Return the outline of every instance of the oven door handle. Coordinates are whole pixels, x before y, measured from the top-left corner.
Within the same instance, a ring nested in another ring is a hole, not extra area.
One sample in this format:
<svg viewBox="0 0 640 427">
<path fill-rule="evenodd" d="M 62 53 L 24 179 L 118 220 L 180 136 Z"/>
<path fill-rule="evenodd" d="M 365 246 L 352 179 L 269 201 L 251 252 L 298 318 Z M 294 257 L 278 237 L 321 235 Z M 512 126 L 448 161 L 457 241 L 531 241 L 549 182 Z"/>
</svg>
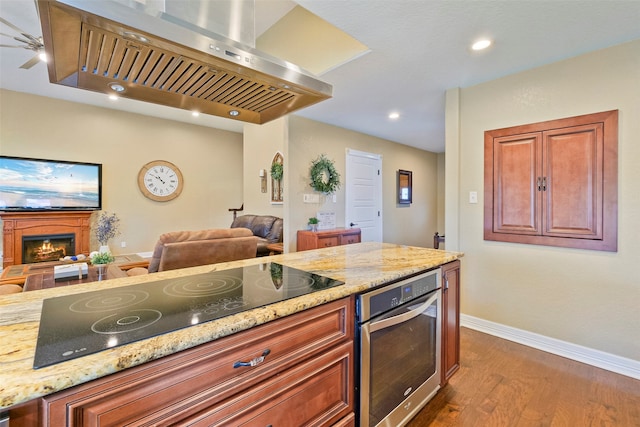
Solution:
<svg viewBox="0 0 640 427">
<path fill-rule="evenodd" d="M 370 333 L 380 330 L 405 322 L 418 316 L 422 314 L 438 297 L 437 291 L 433 296 L 428 299 L 425 303 L 414 309 L 400 315 L 385 319 L 375 322 L 370 323 L 369 328 Z"/>
</svg>

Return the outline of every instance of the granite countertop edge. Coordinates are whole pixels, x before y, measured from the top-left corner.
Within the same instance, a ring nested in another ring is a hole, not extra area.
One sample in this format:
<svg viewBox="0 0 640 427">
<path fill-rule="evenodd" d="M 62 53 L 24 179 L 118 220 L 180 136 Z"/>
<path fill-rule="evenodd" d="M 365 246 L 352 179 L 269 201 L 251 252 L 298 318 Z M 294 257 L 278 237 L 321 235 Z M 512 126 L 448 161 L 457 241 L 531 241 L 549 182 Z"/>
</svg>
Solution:
<svg viewBox="0 0 640 427">
<path fill-rule="evenodd" d="M 314 307 L 374 288 L 382 284 L 462 258 L 463 253 L 381 243 L 362 243 L 358 244 L 232 262 L 112 280 L 16 294 L 0 297 L 0 395 L 0 410 L 160 358 Z M 42 302 L 46 298 L 131 285 L 143 282 L 202 273 L 213 269 L 222 270 L 274 261 L 292 267 L 309 271 L 343 281 L 344 285 L 316 292 L 175 331 L 39 369 L 33 369 L 33 360 L 35 352 Z"/>
</svg>

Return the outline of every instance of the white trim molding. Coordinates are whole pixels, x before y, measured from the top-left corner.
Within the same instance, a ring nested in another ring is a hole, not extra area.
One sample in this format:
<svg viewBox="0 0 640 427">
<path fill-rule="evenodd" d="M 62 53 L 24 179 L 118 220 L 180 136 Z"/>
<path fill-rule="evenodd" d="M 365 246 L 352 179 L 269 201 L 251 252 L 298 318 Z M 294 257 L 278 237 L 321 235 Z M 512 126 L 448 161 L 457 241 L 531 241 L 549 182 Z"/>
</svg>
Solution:
<svg viewBox="0 0 640 427">
<path fill-rule="evenodd" d="M 553 338 L 467 315 L 461 313 L 460 318 L 462 326 L 534 348 L 620 374 L 640 380 L 640 362 L 594 349 L 570 343 Z"/>
</svg>

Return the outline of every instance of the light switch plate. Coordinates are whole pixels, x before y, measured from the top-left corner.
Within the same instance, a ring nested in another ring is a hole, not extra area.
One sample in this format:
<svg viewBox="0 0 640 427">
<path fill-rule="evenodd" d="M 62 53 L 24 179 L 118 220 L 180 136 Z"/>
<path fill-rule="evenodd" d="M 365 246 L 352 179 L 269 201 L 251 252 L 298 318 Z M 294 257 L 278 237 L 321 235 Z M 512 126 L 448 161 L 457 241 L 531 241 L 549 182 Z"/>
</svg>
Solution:
<svg viewBox="0 0 640 427">
<path fill-rule="evenodd" d="M 303 197 L 303 203 L 319 203 L 320 201 L 320 196 L 316 194 L 304 194 Z"/>
<path fill-rule="evenodd" d="M 469 203 L 473 204 L 477 204 L 478 202 L 478 196 L 477 191 L 470 191 L 469 194 Z"/>
</svg>

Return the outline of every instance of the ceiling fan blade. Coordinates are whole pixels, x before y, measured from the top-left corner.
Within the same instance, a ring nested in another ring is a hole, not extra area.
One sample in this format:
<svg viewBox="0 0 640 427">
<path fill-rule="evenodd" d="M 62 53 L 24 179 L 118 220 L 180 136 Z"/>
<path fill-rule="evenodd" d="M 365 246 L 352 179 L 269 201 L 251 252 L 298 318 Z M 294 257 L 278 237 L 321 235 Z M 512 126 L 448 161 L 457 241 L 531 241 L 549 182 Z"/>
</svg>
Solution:
<svg viewBox="0 0 640 427">
<path fill-rule="evenodd" d="M 39 62 L 40 62 L 40 59 L 38 55 L 36 55 L 28 61 L 24 63 L 24 64 L 19 67 L 22 69 L 29 69 L 35 65 Z"/>
<path fill-rule="evenodd" d="M 17 48 L 26 48 L 25 46 L 9 45 L 0 44 L 0 47 Z"/>
<path fill-rule="evenodd" d="M 0 22 L 1 22 L 13 29 L 19 33 L 23 34 L 26 33 L 25 31 L 17 27 L 3 18 L 1 16 L 0 18 Z"/>
</svg>

